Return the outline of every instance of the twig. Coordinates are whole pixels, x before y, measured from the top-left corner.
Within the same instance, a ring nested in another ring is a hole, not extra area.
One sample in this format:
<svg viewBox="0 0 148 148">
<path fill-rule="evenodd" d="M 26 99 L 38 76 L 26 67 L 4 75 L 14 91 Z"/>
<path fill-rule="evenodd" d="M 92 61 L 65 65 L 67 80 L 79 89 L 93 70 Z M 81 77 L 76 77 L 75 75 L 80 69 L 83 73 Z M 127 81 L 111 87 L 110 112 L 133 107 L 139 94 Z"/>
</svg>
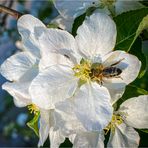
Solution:
<svg viewBox="0 0 148 148">
<path fill-rule="evenodd" d="M 16 19 L 17 19 L 21 16 L 23 15 L 23 14 L 15 10 L 9 8 L 2 5 L 0 5 L 0 12 L 4 12 L 12 16 Z"/>
</svg>

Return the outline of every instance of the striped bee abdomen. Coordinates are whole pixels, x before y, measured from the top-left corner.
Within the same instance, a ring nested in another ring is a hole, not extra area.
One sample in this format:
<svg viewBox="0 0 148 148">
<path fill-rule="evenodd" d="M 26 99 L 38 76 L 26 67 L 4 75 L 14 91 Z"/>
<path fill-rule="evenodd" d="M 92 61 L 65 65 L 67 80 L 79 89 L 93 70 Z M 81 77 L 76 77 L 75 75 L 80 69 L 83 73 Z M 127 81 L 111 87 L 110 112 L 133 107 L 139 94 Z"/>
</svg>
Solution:
<svg viewBox="0 0 148 148">
<path fill-rule="evenodd" d="M 120 75 L 122 72 L 122 70 L 118 68 L 114 67 L 107 67 L 103 69 L 102 74 L 104 77 L 114 77 Z"/>
</svg>

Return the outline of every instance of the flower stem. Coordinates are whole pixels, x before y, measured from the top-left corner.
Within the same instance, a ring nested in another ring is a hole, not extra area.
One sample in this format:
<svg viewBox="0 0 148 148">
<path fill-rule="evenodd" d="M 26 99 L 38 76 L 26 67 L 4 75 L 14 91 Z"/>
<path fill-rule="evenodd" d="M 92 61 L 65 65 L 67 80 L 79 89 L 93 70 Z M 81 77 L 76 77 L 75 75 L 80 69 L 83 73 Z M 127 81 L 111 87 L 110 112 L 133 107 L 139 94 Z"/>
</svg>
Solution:
<svg viewBox="0 0 148 148">
<path fill-rule="evenodd" d="M 15 10 L 9 8 L 2 5 L 0 5 L 0 13 L 3 12 L 8 14 L 12 16 L 16 19 L 17 19 L 21 16 L 23 15 L 23 14 Z"/>
</svg>

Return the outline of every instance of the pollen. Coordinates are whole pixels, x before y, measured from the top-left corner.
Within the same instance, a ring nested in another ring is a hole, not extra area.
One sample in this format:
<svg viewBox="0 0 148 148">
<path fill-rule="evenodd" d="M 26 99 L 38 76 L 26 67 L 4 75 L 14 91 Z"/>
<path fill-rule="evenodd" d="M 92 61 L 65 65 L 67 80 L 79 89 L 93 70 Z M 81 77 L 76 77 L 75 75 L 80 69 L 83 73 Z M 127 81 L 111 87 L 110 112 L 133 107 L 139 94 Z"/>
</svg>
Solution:
<svg viewBox="0 0 148 148">
<path fill-rule="evenodd" d="M 73 75 L 79 78 L 84 81 L 86 81 L 90 80 L 91 66 L 91 62 L 88 60 L 81 60 L 80 64 L 77 64 L 72 68 L 75 74 Z"/>
<path fill-rule="evenodd" d="M 28 109 L 32 115 L 33 112 L 36 116 L 39 112 L 39 108 L 34 104 L 30 104 L 29 106 L 28 104 Z"/>
<path fill-rule="evenodd" d="M 123 123 L 123 120 L 121 116 L 119 115 L 114 114 L 112 117 L 112 119 L 110 123 L 108 125 L 104 130 L 105 131 L 105 135 L 111 130 L 113 134 L 115 131 L 116 126 L 117 126 Z"/>
</svg>

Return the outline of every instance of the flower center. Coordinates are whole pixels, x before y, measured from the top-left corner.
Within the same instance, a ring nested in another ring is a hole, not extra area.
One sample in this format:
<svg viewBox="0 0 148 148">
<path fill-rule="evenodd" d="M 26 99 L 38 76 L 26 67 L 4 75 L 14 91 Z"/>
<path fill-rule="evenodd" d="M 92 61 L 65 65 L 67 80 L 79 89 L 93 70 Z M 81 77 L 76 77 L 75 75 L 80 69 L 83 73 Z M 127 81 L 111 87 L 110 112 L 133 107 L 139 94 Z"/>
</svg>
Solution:
<svg viewBox="0 0 148 148">
<path fill-rule="evenodd" d="M 102 84 L 102 80 L 103 76 L 102 73 L 104 68 L 102 64 L 98 63 L 91 63 L 91 61 L 90 60 L 86 60 L 82 59 L 80 62 L 80 64 L 77 64 L 72 68 L 74 72 L 74 76 L 78 77 L 81 81 L 85 82 L 90 81 L 90 80 L 94 82 L 95 81 Z"/>
<path fill-rule="evenodd" d="M 108 124 L 108 125 L 104 130 L 106 135 L 110 130 L 114 133 L 115 131 L 116 126 L 117 126 L 123 123 L 123 119 L 122 119 L 121 115 L 117 114 L 119 115 L 113 114 L 111 122 Z"/>
<path fill-rule="evenodd" d="M 91 66 L 91 61 L 82 59 L 80 62 L 80 64 L 77 64 L 72 68 L 75 74 L 73 75 L 75 76 L 79 78 L 79 79 L 83 81 L 87 81 L 90 80 Z"/>
<path fill-rule="evenodd" d="M 39 108 L 34 104 L 30 104 L 29 106 L 28 104 L 28 109 L 32 115 L 33 112 L 36 116 L 39 112 Z"/>
</svg>

